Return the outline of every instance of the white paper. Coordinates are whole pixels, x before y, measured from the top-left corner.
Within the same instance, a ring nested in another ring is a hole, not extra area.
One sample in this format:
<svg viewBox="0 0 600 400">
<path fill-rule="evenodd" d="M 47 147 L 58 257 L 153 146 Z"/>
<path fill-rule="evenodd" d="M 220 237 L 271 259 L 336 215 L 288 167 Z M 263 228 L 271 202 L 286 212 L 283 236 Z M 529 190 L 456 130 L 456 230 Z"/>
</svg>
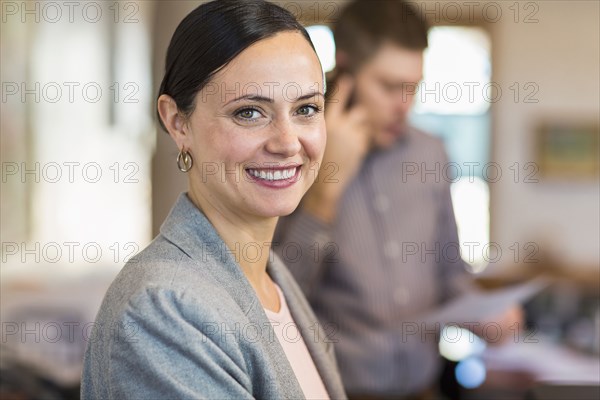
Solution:
<svg viewBox="0 0 600 400">
<path fill-rule="evenodd" d="M 550 283 L 548 279 L 543 277 L 538 277 L 523 283 L 514 285 L 506 288 L 489 291 L 472 291 L 449 302 L 429 313 L 422 318 L 422 322 L 429 324 L 458 324 L 468 322 L 488 321 L 492 318 L 496 317 L 500 315 L 516 304 L 522 303 L 544 288 Z"/>
</svg>

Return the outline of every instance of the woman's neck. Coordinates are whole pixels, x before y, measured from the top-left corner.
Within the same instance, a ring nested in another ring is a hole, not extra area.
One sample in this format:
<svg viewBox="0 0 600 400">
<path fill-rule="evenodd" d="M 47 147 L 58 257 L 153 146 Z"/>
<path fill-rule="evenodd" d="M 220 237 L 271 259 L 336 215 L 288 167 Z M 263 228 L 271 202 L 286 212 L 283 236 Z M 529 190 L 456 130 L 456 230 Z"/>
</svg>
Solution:
<svg viewBox="0 0 600 400">
<path fill-rule="evenodd" d="M 198 192 L 190 188 L 188 195 L 190 199 L 205 215 L 217 231 L 227 246 L 249 281 L 259 295 L 265 292 L 272 292 L 273 284 L 266 271 L 269 258 L 272 239 L 277 222 L 277 218 L 254 218 L 250 217 L 244 218 L 233 213 L 229 213 L 214 206 Z"/>
</svg>

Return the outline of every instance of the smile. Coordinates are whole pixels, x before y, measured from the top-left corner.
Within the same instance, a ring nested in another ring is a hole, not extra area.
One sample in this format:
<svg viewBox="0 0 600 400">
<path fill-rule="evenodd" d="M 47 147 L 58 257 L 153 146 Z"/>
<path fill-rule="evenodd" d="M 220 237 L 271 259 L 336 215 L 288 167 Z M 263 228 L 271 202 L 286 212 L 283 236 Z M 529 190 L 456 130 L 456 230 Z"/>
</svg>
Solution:
<svg viewBox="0 0 600 400">
<path fill-rule="evenodd" d="M 270 181 L 279 181 L 288 179 L 294 177 L 298 168 L 299 167 L 293 167 L 286 169 L 247 169 L 248 173 L 253 176 L 259 179 Z"/>
</svg>

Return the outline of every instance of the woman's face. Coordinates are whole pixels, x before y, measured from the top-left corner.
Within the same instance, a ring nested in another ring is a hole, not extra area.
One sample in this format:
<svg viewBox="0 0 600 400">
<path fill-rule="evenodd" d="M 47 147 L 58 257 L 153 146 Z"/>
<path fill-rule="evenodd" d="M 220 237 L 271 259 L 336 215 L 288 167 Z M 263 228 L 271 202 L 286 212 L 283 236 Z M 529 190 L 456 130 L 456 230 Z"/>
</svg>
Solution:
<svg viewBox="0 0 600 400">
<path fill-rule="evenodd" d="M 315 179 L 325 149 L 326 135 L 324 116 L 323 79 L 321 67 L 315 52 L 303 36 L 296 32 L 283 32 L 254 44 L 246 49 L 216 74 L 208 85 L 197 94 L 195 109 L 186 124 L 187 134 L 183 144 L 193 157 L 194 164 L 190 174 L 191 191 L 225 216 L 235 215 L 242 218 L 283 216 L 292 212 Z"/>
</svg>

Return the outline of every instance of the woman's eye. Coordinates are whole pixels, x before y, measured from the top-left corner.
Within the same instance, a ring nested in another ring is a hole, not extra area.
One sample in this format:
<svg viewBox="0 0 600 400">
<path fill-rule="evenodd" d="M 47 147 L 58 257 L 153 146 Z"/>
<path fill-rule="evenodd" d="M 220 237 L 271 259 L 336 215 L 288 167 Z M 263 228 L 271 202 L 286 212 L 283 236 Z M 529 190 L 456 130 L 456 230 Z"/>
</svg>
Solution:
<svg viewBox="0 0 600 400">
<path fill-rule="evenodd" d="M 248 120 L 252 120 L 256 119 L 260 117 L 260 113 L 258 110 L 251 108 L 246 108 L 236 112 L 236 116 L 240 117 L 242 119 Z"/>
<path fill-rule="evenodd" d="M 314 114 L 318 113 L 321 109 L 320 107 L 311 105 L 305 105 L 307 106 L 302 106 L 298 111 L 299 114 L 305 116 L 311 116 Z"/>
</svg>

